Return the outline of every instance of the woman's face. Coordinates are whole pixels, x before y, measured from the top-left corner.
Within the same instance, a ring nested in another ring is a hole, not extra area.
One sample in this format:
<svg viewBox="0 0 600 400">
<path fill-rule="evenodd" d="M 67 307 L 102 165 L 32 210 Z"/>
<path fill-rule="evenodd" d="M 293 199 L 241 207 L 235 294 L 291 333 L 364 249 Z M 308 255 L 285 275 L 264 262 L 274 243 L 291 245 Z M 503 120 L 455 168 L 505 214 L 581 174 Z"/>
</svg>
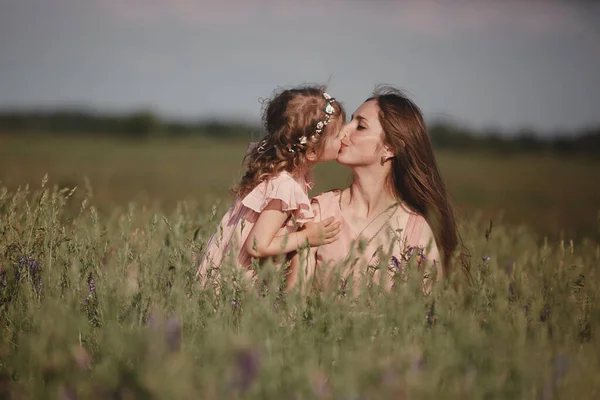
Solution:
<svg viewBox="0 0 600 400">
<path fill-rule="evenodd" d="M 371 100 L 364 103 L 356 110 L 351 119 L 340 132 L 341 144 L 337 160 L 339 164 L 350 166 L 365 166 L 379 163 L 384 152 L 383 131 L 382 127 L 379 121 L 378 114 L 379 109 L 376 100 Z"/>
</svg>

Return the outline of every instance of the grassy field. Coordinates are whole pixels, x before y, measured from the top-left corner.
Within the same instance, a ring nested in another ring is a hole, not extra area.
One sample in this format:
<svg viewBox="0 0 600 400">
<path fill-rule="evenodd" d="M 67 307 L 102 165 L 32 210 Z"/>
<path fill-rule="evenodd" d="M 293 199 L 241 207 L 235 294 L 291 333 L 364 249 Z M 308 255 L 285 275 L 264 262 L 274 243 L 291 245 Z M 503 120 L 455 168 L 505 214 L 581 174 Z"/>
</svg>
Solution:
<svg viewBox="0 0 600 400">
<path fill-rule="evenodd" d="M 134 143 L 52 140 L 38 137 L 0 138 L 0 213 L 0 398 L 119 399 L 231 399 L 244 398 L 339 399 L 422 398 L 523 399 L 598 398 L 600 394 L 600 309 L 597 266 L 600 259 L 598 240 L 598 161 L 541 157 L 504 157 L 475 154 L 438 154 L 442 171 L 465 218 L 465 241 L 472 254 L 472 285 L 435 285 L 429 297 L 420 293 L 418 270 L 409 267 L 409 276 L 393 293 L 381 293 L 377 287 L 365 288 L 356 299 L 335 292 L 281 295 L 277 266 L 268 264 L 260 273 L 270 285 L 259 292 L 240 284 L 235 272 L 224 267 L 225 284 L 220 292 L 199 290 L 192 280 L 198 253 L 221 214 L 211 212 L 212 203 L 224 197 L 238 171 L 244 144 L 197 141 L 174 143 Z M 345 186 L 349 176 L 334 164 L 318 168 L 316 191 Z M 482 228 L 493 215 L 495 224 L 487 236 Z M 51 179 L 40 189 L 45 172 Z M 15 191 L 29 182 L 32 189 Z M 228 204 L 221 199 L 219 211 Z M 73 184 L 80 187 L 70 195 Z"/>
</svg>

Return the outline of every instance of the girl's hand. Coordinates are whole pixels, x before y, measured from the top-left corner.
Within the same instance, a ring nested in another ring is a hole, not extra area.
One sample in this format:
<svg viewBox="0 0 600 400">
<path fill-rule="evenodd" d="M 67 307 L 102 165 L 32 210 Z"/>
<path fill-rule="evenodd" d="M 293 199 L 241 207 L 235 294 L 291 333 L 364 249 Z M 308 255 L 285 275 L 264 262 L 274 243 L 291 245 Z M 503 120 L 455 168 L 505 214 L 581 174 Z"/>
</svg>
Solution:
<svg viewBox="0 0 600 400">
<path fill-rule="evenodd" d="M 308 222 L 304 225 L 304 234 L 305 234 L 310 246 L 313 247 L 331 243 L 337 240 L 341 231 L 341 222 L 335 221 L 334 217 L 330 217 L 327 219 L 318 223 Z"/>
</svg>

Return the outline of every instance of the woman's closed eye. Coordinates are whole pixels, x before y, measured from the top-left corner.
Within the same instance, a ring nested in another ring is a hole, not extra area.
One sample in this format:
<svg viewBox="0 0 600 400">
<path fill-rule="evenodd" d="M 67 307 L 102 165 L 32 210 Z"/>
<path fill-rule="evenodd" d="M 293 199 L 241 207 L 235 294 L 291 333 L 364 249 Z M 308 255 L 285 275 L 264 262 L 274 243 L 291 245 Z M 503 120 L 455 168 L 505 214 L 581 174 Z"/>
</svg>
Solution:
<svg viewBox="0 0 600 400">
<path fill-rule="evenodd" d="M 358 116 L 352 115 L 351 120 L 349 121 L 354 122 L 356 119 L 356 123 L 357 125 L 356 130 L 361 131 L 362 131 L 368 128 L 363 124 L 363 121 L 365 121 L 365 118 L 359 115 Z"/>
</svg>

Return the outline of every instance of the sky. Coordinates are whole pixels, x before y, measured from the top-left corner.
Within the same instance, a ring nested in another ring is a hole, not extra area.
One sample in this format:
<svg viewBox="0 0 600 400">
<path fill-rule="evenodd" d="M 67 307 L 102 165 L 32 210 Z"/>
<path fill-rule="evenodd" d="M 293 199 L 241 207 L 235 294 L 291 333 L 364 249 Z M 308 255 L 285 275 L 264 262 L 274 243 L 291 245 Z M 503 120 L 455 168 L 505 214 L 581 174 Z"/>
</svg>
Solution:
<svg viewBox="0 0 600 400">
<path fill-rule="evenodd" d="M 48 108 L 80 106 L 102 111 L 124 111 L 150 109 L 164 117 L 194 119 L 214 117 L 258 121 L 260 117 L 260 99 L 269 97 L 275 89 L 308 83 L 328 84 L 328 91 L 346 106 L 350 115 L 379 84 L 388 84 L 405 90 L 431 120 L 447 119 L 472 128 L 509 130 L 532 129 L 549 134 L 563 130 L 575 130 L 600 124 L 600 2 L 587 1 L 495 1 L 289 0 L 0 0 L 0 108 Z"/>
</svg>

